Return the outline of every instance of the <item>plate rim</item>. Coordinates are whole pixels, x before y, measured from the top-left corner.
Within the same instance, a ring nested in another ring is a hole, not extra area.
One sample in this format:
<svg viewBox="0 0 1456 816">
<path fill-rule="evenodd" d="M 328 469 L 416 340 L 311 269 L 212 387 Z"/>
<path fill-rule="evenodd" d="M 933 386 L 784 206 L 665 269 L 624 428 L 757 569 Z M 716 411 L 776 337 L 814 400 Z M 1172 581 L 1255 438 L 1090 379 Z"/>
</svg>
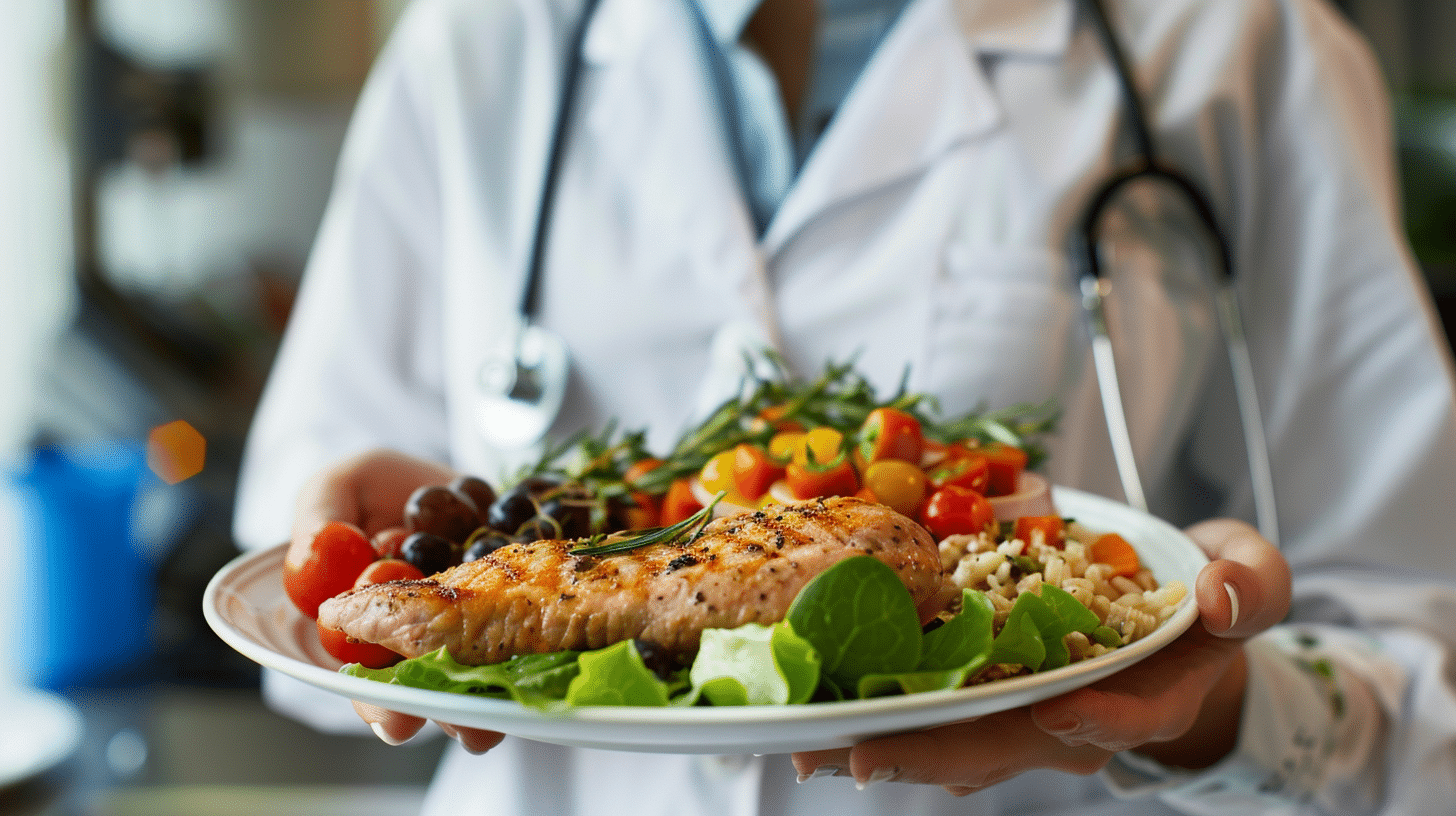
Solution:
<svg viewBox="0 0 1456 816">
<path fill-rule="evenodd" d="M 889 729 L 903 731 L 1020 706 L 1080 687 L 1133 665 L 1180 636 L 1198 618 L 1191 585 L 1177 612 L 1152 634 L 1112 652 L 1050 671 L 950 690 L 818 704 L 727 707 L 582 706 L 549 713 L 508 700 L 405 687 L 350 676 L 289 656 L 253 639 L 227 621 L 219 607 L 227 581 L 250 569 L 265 569 L 271 561 L 281 564 L 287 544 L 238 554 L 210 579 L 203 596 L 204 617 L 211 628 L 227 645 L 257 663 L 328 691 L 429 718 L 456 715 L 458 724 L 490 728 L 541 741 L 639 751 L 721 753 L 759 742 L 748 737 L 720 742 L 705 738 L 700 729 L 713 727 L 792 732 L 794 725 L 813 732 L 845 732 L 837 737 L 817 736 L 816 747 L 852 745 L 846 725 L 866 726 L 849 730 L 862 736 L 876 733 L 876 723 L 896 724 Z M 1096 522 L 1097 527 L 1150 525 L 1158 529 L 1201 569 L 1208 558 L 1185 533 L 1163 520 L 1107 498 L 1076 489 L 1053 486 L 1054 501 L 1095 507 L 1098 515 L 1113 518 Z M 614 730 L 643 729 L 653 735 L 623 742 Z M 304 620 L 290 605 L 288 612 Z M 676 729 L 695 733 L 673 734 Z"/>
</svg>

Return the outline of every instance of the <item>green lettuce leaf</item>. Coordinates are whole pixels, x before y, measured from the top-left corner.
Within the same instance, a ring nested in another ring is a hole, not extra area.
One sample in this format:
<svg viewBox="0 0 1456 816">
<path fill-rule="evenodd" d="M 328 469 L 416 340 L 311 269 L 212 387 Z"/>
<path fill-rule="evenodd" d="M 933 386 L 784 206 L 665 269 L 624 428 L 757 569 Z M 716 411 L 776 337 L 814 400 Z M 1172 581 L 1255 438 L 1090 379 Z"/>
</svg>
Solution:
<svg viewBox="0 0 1456 816">
<path fill-rule="evenodd" d="M 706 630 L 703 634 L 700 650 L 689 672 L 692 689 L 714 705 L 772 705 L 804 703 L 810 699 L 818 685 L 821 661 L 818 653 L 808 641 L 798 636 L 787 623 L 782 622 L 769 626 L 751 623 L 729 630 Z"/>
</svg>

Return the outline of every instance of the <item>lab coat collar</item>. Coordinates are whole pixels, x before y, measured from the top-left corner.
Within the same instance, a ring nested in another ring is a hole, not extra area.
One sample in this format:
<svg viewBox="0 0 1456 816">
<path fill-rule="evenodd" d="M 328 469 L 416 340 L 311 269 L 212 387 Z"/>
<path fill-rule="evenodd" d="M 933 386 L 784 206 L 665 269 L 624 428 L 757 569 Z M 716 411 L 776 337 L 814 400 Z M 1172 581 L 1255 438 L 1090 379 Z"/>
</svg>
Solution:
<svg viewBox="0 0 1456 816">
<path fill-rule="evenodd" d="M 1002 111 L 985 70 L 988 58 L 1052 58 L 1064 52 L 1070 41 L 1075 17 L 1073 0 L 912 0 L 881 45 L 812 154 L 764 235 L 765 249 L 772 253 L 819 213 L 851 197 L 870 192 L 924 170 L 948 150 L 993 131 L 1002 123 Z M 608 72 L 588 118 L 597 137 L 616 146 L 611 152 L 631 166 L 655 160 L 640 154 L 641 133 L 628 124 L 643 115 L 640 127 L 685 127 L 720 144 L 712 152 L 727 159 L 727 145 L 719 115 L 709 107 L 690 104 L 673 112 L 706 116 L 709 122 L 663 122 L 665 96 L 681 99 L 681 83 L 707 82 L 697 59 L 667 65 L 665 54 L 697 49 L 685 0 L 603 0 L 587 34 L 581 58 L 590 66 Z M 927 88 L 936 88 L 938 99 L 927 98 Z"/>
<path fill-rule="evenodd" d="M 764 242 L 769 252 L 784 244 L 819 212 L 855 196 L 871 192 L 925 170 L 950 149 L 997 130 L 1004 117 L 985 67 L 989 57 L 1051 58 L 1061 54 L 1069 45 L 1074 17 L 1072 0 L 913 0 L 879 48 L 813 152 L 768 229 Z"/>
</svg>

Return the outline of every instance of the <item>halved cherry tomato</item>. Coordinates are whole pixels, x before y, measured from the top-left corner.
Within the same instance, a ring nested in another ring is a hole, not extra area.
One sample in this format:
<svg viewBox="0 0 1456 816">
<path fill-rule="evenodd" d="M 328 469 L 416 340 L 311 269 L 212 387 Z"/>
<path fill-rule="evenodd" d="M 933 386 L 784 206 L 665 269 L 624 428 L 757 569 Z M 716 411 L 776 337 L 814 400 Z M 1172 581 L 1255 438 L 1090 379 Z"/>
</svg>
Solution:
<svg viewBox="0 0 1456 816">
<path fill-rule="evenodd" d="M 859 480 L 856 471 L 847 456 L 842 455 L 834 462 L 825 466 L 810 463 L 790 462 L 785 469 L 785 479 L 795 497 L 799 499 L 834 496 L 852 496 L 860 489 Z"/>
<path fill-rule="evenodd" d="M 758 413 L 757 420 L 767 426 L 772 428 L 776 431 L 804 431 L 804 426 L 796 420 L 785 418 L 790 406 L 786 404 L 780 404 L 767 407 Z"/>
<path fill-rule="evenodd" d="M 994 511 L 989 501 L 983 496 L 975 491 L 955 485 L 949 485 L 934 492 L 927 501 L 920 514 L 920 522 L 938 541 L 955 534 L 979 534 L 995 521 Z"/>
<path fill-rule="evenodd" d="M 872 410 L 859 430 L 856 451 L 859 460 L 864 467 L 881 460 L 892 459 L 918 464 L 922 456 L 924 441 L 920 423 L 912 414 L 893 408 L 884 407 Z"/>
<path fill-rule="evenodd" d="M 360 574 L 354 584 L 355 588 L 398 580 L 419 580 L 425 577 L 423 572 L 417 567 L 398 557 L 377 560 L 366 567 Z"/>
<path fill-rule="evenodd" d="M 870 464 L 864 473 L 862 493 L 866 490 L 876 498 L 872 499 L 899 512 L 913 518 L 924 501 L 928 487 L 928 481 L 923 471 L 916 465 L 897 459 L 885 459 Z"/>
<path fill-rule="evenodd" d="M 962 446 L 954 445 L 948 449 L 946 458 L 926 472 L 932 487 L 937 489 L 950 485 L 956 485 L 986 495 L 990 477 L 990 466 L 987 458 Z"/>
<path fill-rule="evenodd" d="M 651 528 L 659 525 L 662 505 L 662 497 L 641 490 L 631 489 L 620 507 L 621 516 L 626 528 L 631 530 Z M 634 487 L 639 480 L 662 465 L 662 460 L 652 457 L 646 457 L 633 463 L 624 473 L 623 481 L 630 488 Z"/>
<path fill-rule="evenodd" d="M 336 521 L 326 524 L 309 542 L 292 544 L 286 554 L 282 572 L 285 592 L 300 612 L 310 619 L 317 619 L 319 605 L 324 601 L 352 587 L 359 574 L 378 557 L 372 543 L 356 525 Z"/>
<path fill-rule="evenodd" d="M 767 450 L 762 447 L 748 443 L 742 443 L 734 448 L 733 478 L 738 492 L 751 502 L 757 502 L 767 491 L 771 484 L 784 476 L 784 467 L 770 456 Z"/>
<path fill-rule="evenodd" d="M 843 433 L 831 427 L 821 426 L 812 429 L 805 434 L 803 447 L 795 450 L 792 461 L 801 464 L 807 464 L 815 466 L 827 466 L 836 465 L 841 457 L 848 458 L 845 454 L 845 438 Z"/>
<path fill-rule="evenodd" d="M 1024 516 L 1017 518 L 1014 524 L 1012 538 L 1020 540 L 1029 544 L 1032 540 L 1033 531 L 1041 530 L 1046 544 L 1058 548 L 1063 548 L 1065 540 L 1065 520 L 1059 516 L 1053 515 L 1045 516 Z"/>
<path fill-rule="evenodd" d="M 358 663 L 367 668 L 376 669 L 387 667 L 403 659 L 401 655 L 381 645 L 358 640 L 349 636 L 342 631 L 328 628 L 316 623 L 320 643 L 329 654 L 344 663 Z"/>
<path fill-rule="evenodd" d="M 712 456 L 701 470 L 698 478 L 702 488 L 710 494 L 724 493 L 723 502 L 741 507 L 752 505 L 752 501 L 740 493 L 735 477 L 735 468 L 736 454 L 734 449 L 728 449 Z"/>
<path fill-rule="evenodd" d="M 672 483 L 663 499 L 660 519 L 659 523 L 665 527 L 687 519 L 703 508 L 694 495 L 690 478 L 679 478 Z"/>
<path fill-rule="evenodd" d="M 1028 454 L 1020 448 L 1000 442 L 991 442 L 978 448 L 977 452 L 987 458 L 989 465 L 989 479 L 986 496 L 1000 496 L 1011 495 L 1018 490 L 1021 473 L 1025 470 L 1028 462 Z"/>
<path fill-rule="evenodd" d="M 801 431 L 782 431 L 774 435 L 770 440 L 768 446 L 769 456 L 781 463 L 786 463 L 798 456 L 802 456 L 807 440 L 807 434 Z"/>
</svg>

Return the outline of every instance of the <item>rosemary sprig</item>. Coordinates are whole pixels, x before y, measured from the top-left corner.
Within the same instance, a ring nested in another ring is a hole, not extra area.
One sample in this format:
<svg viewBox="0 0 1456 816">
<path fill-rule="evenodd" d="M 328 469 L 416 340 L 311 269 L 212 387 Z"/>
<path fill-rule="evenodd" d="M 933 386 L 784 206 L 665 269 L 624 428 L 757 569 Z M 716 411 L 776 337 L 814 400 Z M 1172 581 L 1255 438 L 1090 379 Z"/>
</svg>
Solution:
<svg viewBox="0 0 1456 816">
<path fill-rule="evenodd" d="M 695 542 L 711 519 L 714 508 L 727 493 L 720 491 L 709 503 L 691 516 L 676 524 L 608 536 L 604 535 L 593 536 L 585 545 L 568 550 L 570 555 L 604 555 L 621 553 L 647 546 L 681 544 L 685 546 Z"/>
</svg>

